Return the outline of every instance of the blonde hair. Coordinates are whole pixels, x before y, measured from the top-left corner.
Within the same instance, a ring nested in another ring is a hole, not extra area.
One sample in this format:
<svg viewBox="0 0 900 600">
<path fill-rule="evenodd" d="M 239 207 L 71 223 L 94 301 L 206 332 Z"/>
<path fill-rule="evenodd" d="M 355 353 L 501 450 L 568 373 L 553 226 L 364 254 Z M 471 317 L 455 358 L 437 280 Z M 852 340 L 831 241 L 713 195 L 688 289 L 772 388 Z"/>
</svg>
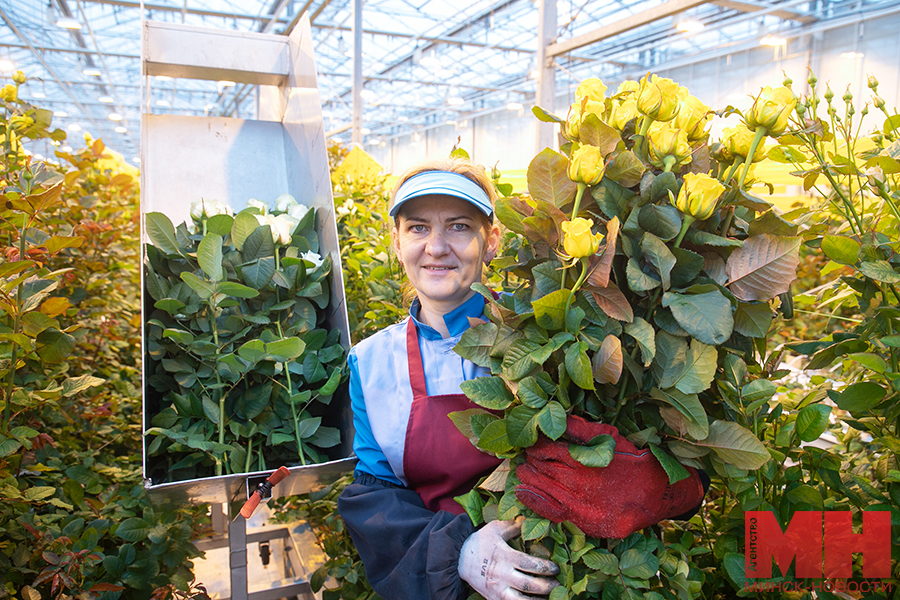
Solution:
<svg viewBox="0 0 900 600">
<path fill-rule="evenodd" d="M 414 165 L 401 175 L 391 193 L 390 207 L 392 207 L 398 191 L 404 182 L 414 176 L 424 172 L 433 171 L 445 171 L 460 174 L 471 180 L 484 190 L 488 197 L 492 208 L 496 207 L 497 194 L 492 181 L 482 166 L 474 163 L 467 159 L 458 157 L 447 157 L 449 158 L 430 159 Z M 402 297 L 403 305 L 408 308 L 416 297 L 416 290 L 406 279 L 402 285 Z M 488 232 L 493 225 L 492 218 L 482 214 L 483 225 Z M 397 229 L 399 213 L 394 219 L 393 230 Z"/>
</svg>

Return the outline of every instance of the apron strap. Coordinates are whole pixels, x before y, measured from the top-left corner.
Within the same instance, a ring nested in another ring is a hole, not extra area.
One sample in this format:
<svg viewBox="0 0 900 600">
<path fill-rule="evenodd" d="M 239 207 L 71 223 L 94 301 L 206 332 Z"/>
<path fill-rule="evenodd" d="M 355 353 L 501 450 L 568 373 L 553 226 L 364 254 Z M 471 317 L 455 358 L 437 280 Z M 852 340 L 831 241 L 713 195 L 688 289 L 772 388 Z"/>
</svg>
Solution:
<svg viewBox="0 0 900 600">
<path fill-rule="evenodd" d="M 419 344 L 416 325 L 411 316 L 408 321 L 407 332 L 407 348 L 409 375 L 414 401 L 428 396 L 422 359 Z"/>
</svg>

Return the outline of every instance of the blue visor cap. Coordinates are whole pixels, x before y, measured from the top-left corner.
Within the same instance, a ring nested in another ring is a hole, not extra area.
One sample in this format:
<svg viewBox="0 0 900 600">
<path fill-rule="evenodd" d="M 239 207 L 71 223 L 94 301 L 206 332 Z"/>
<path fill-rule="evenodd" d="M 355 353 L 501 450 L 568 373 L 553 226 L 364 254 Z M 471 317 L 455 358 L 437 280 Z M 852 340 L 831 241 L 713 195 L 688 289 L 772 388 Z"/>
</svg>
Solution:
<svg viewBox="0 0 900 600">
<path fill-rule="evenodd" d="M 400 187 L 395 196 L 394 203 L 389 212 L 390 217 L 396 217 L 400 209 L 405 202 L 414 198 L 429 195 L 441 195 L 453 197 L 468 201 L 491 219 L 493 215 L 493 209 L 487 193 L 477 184 L 463 175 L 454 172 L 442 171 L 426 171 L 413 176 L 406 180 Z"/>
</svg>

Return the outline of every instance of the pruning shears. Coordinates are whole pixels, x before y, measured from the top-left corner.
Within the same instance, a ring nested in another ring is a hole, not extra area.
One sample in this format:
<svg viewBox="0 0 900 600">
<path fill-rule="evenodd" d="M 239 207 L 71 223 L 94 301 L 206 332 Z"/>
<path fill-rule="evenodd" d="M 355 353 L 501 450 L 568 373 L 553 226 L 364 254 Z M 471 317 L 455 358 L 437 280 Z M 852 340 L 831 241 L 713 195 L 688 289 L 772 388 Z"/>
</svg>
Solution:
<svg viewBox="0 0 900 600">
<path fill-rule="evenodd" d="M 251 494 L 241 509 L 239 514 L 246 519 L 250 518 L 256 510 L 265 497 L 267 499 L 271 496 L 272 488 L 286 478 L 290 473 L 287 467 L 281 466 L 264 481 L 260 483 L 257 487 Z"/>
</svg>

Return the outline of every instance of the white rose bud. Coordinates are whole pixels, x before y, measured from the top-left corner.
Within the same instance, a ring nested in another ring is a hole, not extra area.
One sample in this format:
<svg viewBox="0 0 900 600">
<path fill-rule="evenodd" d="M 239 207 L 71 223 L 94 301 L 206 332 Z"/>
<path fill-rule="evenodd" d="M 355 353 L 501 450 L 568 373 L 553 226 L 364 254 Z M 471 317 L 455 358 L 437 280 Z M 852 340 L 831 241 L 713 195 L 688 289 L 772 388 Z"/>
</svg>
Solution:
<svg viewBox="0 0 900 600">
<path fill-rule="evenodd" d="M 301 258 L 306 261 L 311 263 L 315 266 L 312 268 L 317 268 L 323 264 L 323 260 L 321 256 L 314 252 L 311 251 L 301 254 Z"/>
<path fill-rule="evenodd" d="M 204 218 L 209 218 L 221 214 L 233 215 L 233 212 L 230 207 L 221 201 L 215 200 L 200 199 L 196 201 L 192 202 L 190 212 L 192 218 L 197 221 L 200 221 Z"/>
<path fill-rule="evenodd" d="M 880 166 L 875 165 L 875 166 L 868 168 L 865 172 L 869 186 L 874 192 L 878 193 L 879 184 L 884 185 L 885 177 L 883 170 Z"/>
<path fill-rule="evenodd" d="M 296 219 L 298 223 L 307 213 L 310 209 L 306 206 L 302 204 L 296 203 L 287 209 L 287 214 Z"/>
<path fill-rule="evenodd" d="M 288 212 L 292 206 L 297 205 L 297 201 L 289 194 L 283 194 L 276 199 L 276 210 L 280 212 Z"/>
<path fill-rule="evenodd" d="M 257 208 L 260 212 L 260 214 L 266 214 L 268 211 L 268 206 L 266 203 L 254 198 L 252 198 L 247 201 L 247 207 Z"/>
</svg>

